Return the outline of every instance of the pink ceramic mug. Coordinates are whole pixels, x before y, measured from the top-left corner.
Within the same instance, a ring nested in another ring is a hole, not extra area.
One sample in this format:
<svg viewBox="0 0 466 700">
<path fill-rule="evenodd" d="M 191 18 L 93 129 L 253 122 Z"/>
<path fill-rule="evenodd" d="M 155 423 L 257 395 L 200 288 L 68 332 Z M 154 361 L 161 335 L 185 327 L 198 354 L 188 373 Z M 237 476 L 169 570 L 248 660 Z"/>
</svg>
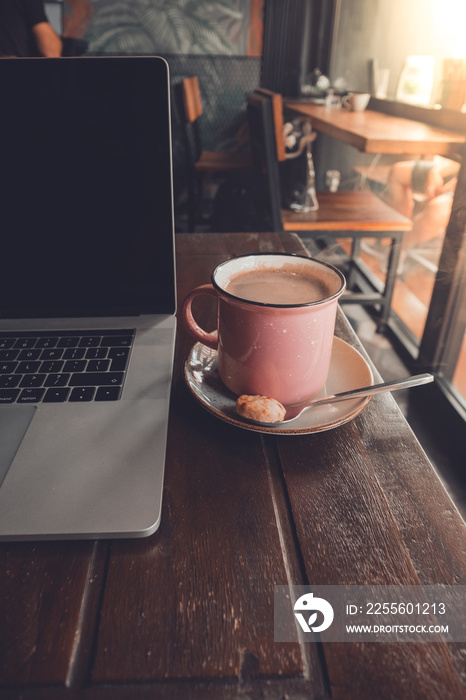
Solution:
<svg viewBox="0 0 466 700">
<path fill-rule="evenodd" d="M 318 393 L 326 382 L 330 362 L 338 301 L 346 286 L 344 277 L 335 267 L 311 258 L 285 254 L 266 253 L 237 257 L 220 264 L 212 273 L 212 284 L 200 286 L 189 294 L 183 305 L 183 319 L 187 328 L 196 340 L 218 351 L 218 370 L 222 382 L 235 394 L 258 394 L 273 397 L 285 404 L 299 401 Z M 230 283 L 248 272 L 281 271 L 294 275 L 303 275 L 321 286 L 323 292 L 318 300 L 304 303 L 274 303 L 250 301 L 227 291 Z M 200 295 L 211 295 L 218 299 L 217 331 L 208 333 L 197 324 L 191 310 L 193 299 Z"/>
</svg>

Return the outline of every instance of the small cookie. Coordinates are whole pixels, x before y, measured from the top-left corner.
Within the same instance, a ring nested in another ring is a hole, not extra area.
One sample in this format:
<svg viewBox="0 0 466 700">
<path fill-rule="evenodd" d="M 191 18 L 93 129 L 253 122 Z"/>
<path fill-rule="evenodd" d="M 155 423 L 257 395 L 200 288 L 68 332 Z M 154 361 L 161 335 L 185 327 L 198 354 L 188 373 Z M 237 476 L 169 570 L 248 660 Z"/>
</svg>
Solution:
<svg viewBox="0 0 466 700">
<path fill-rule="evenodd" d="M 283 421 L 286 414 L 286 410 L 282 404 L 275 399 L 259 395 L 241 395 L 236 402 L 236 410 L 239 415 L 253 421 L 268 423 L 277 423 Z"/>
</svg>

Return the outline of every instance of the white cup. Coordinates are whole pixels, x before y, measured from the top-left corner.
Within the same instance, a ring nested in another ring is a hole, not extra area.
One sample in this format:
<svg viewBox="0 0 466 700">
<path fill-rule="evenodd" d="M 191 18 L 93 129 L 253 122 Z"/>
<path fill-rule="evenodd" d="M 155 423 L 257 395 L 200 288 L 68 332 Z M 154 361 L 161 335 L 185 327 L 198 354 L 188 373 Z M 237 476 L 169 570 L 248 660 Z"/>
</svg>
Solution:
<svg viewBox="0 0 466 700">
<path fill-rule="evenodd" d="M 370 98 L 370 93 L 350 93 L 343 98 L 343 106 L 347 109 L 351 111 L 357 112 L 364 111 L 366 108 Z"/>
</svg>

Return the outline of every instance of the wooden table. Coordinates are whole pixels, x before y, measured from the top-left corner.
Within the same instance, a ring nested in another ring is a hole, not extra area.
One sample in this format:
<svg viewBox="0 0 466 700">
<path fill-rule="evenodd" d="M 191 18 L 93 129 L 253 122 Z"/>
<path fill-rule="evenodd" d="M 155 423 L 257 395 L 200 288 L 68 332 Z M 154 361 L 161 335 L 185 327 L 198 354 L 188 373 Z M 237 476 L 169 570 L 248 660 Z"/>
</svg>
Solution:
<svg viewBox="0 0 466 700">
<path fill-rule="evenodd" d="M 418 121 L 371 110 L 360 112 L 351 112 L 345 109 L 337 109 L 308 103 L 285 100 L 284 107 L 299 115 L 310 117 L 312 125 L 315 130 L 333 137 L 354 147 L 363 152 L 403 155 L 454 155 L 460 146 L 466 142 L 465 134 L 440 128 Z"/>
<path fill-rule="evenodd" d="M 466 584 L 465 526 L 390 395 L 376 396 L 356 419 L 332 431 L 297 437 L 277 437 L 244 431 L 219 421 L 194 402 L 184 384 L 181 367 L 193 341 L 180 326 L 176 352 L 162 521 L 159 531 L 150 538 L 135 541 L 61 542 L 1 544 L 0 589 L 0 695 L 1 699 L 116 698 L 228 700 L 232 698 L 376 700 L 458 700 L 465 697 L 466 651 L 463 644 L 360 643 L 274 643 L 273 638 L 273 588 L 275 584 Z M 304 252 L 296 234 L 189 234 L 177 236 L 179 303 L 191 288 L 209 280 L 211 270 L 228 256 L 255 251 Z M 336 334 L 359 347 L 353 331 L 340 312 Z M 206 306 L 200 322 L 213 323 L 213 311 Z"/>
</svg>

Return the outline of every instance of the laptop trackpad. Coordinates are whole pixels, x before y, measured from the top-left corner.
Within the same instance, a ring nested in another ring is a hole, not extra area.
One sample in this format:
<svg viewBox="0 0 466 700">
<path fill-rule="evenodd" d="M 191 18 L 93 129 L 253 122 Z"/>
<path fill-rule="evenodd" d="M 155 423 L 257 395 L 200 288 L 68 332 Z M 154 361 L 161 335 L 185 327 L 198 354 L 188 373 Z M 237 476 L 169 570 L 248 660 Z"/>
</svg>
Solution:
<svg viewBox="0 0 466 700">
<path fill-rule="evenodd" d="M 0 452 L 0 487 L 6 476 L 12 462 L 35 413 L 36 407 L 32 405 L 24 406 L 6 407 L 0 408 L 0 444 L 2 448 Z"/>
</svg>

